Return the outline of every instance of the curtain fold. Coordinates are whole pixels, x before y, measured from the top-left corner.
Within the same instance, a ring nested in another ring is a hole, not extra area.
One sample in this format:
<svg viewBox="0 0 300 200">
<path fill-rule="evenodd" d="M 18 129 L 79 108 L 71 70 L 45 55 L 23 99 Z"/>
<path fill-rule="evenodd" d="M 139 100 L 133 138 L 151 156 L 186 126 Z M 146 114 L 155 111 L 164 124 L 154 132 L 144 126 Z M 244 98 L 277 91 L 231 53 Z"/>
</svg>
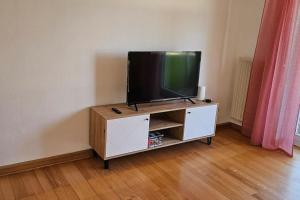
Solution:
<svg viewBox="0 0 300 200">
<path fill-rule="evenodd" d="M 283 149 L 288 155 L 292 155 L 293 145 L 300 102 L 300 45 L 299 4 L 300 0 L 266 0 L 259 34 L 253 62 L 244 114 L 242 129 L 243 134 L 251 137 L 251 140 L 254 145 L 261 145 L 265 148 L 270 149 Z"/>
</svg>

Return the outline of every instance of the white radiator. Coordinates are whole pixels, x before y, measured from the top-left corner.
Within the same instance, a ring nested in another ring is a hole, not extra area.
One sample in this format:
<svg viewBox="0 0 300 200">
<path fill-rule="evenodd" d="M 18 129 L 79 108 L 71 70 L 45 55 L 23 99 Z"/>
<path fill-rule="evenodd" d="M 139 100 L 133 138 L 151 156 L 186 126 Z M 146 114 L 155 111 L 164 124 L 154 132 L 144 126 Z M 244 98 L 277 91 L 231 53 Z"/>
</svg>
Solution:
<svg viewBox="0 0 300 200">
<path fill-rule="evenodd" d="M 233 97 L 231 109 L 231 117 L 236 120 L 242 122 L 243 118 L 243 114 L 247 95 L 247 92 L 250 75 L 252 63 L 252 59 L 250 58 L 240 58 L 239 61 L 237 68 L 236 66 L 234 85 Z"/>
</svg>

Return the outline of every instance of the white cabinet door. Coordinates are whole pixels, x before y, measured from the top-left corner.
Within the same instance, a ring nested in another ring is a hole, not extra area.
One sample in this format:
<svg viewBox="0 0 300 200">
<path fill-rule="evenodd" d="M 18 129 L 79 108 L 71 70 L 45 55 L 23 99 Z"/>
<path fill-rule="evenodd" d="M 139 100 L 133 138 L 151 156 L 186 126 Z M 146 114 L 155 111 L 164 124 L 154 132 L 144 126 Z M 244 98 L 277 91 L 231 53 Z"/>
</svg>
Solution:
<svg viewBox="0 0 300 200">
<path fill-rule="evenodd" d="M 183 139 L 186 140 L 203 137 L 205 136 L 214 135 L 215 131 L 216 115 L 217 109 L 217 105 L 208 105 L 210 106 L 205 106 L 194 108 L 190 108 L 186 109 L 184 132 L 184 136 Z"/>
<path fill-rule="evenodd" d="M 141 116 L 137 116 L 117 119 L 109 120 L 107 122 L 106 145 L 106 154 L 105 154 L 107 158 L 140 150 L 146 149 L 148 145 L 149 121 L 150 115 L 143 115 Z"/>
</svg>

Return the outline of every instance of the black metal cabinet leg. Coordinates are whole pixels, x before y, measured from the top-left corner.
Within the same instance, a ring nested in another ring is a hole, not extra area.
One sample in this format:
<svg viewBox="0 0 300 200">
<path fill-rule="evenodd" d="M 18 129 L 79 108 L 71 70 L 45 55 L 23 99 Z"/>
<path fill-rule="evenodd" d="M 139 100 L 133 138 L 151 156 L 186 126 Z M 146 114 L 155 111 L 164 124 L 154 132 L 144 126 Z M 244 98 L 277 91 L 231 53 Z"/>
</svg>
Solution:
<svg viewBox="0 0 300 200">
<path fill-rule="evenodd" d="M 103 164 L 104 162 L 104 169 L 109 169 L 109 160 L 104 160 Z"/>
<path fill-rule="evenodd" d="M 208 137 L 207 140 L 207 144 L 210 145 L 211 145 L 212 141 L 212 137 Z"/>
</svg>

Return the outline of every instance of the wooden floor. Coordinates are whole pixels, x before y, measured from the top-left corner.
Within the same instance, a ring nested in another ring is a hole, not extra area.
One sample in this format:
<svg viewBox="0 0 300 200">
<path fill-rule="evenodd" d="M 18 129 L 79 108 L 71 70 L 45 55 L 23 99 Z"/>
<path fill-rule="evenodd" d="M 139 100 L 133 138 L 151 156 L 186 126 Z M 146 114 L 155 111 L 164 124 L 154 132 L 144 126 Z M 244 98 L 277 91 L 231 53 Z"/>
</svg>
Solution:
<svg viewBox="0 0 300 200">
<path fill-rule="evenodd" d="M 184 144 L 154 151 L 112 160 L 110 164 L 110 170 L 102 170 L 102 161 L 94 158 L 65 164 L 57 165 L 24 173 L 0 177 L 0 199 L 66 199 L 70 200 L 75 199 L 177 199 L 237 199 L 241 200 L 250 199 L 300 199 L 300 150 L 295 148 L 294 158 L 290 158 L 280 152 L 267 151 L 257 147 L 250 146 L 247 139 L 231 129 L 226 129 L 218 132 L 211 146 L 198 142 Z"/>
</svg>

